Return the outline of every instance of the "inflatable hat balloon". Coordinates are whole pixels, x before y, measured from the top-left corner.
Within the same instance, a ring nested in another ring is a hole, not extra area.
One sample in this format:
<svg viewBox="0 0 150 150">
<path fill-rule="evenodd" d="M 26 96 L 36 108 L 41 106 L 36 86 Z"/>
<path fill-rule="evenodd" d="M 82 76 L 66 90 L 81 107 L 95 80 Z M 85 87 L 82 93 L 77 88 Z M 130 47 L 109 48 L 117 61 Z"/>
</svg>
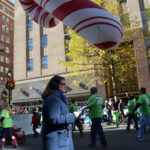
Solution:
<svg viewBox="0 0 150 150">
<path fill-rule="evenodd" d="M 57 22 L 56 18 L 72 29 L 77 33 L 97 47 L 104 50 L 111 49 L 115 48 L 121 41 L 123 34 L 123 30 L 122 26 L 120 22 L 116 17 L 93 2 L 89 0 L 19 0 L 22 6 L 29 16 L 38 23 L 43 26 L 47 27 L 51 27 L 56 26 Z"/>
</svg>

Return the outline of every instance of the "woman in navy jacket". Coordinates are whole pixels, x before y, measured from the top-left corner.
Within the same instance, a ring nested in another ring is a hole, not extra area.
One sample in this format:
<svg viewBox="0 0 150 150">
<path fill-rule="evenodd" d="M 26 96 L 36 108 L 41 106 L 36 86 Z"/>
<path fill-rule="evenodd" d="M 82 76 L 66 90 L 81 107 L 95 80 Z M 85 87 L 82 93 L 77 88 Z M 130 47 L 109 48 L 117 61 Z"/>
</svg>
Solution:
<svg viewBox="0 0 150 150">
<path fill-rule="evenodd" d="M 75 119 L 79 116 L 80 112 L 74 112 L 73 114 L 69 113 L 68 107 L 67 104 L 67 100 L 64 94 L 66 91 L 66 89 L 65 78 L 64 78 L 60 76 L 54 76 L 49 82 L 47 86 L 42 95 L 43 101 L 44 99 L 43 109 L 42 116 L 43 114 L 42 131 L 41 129 L 42 141 L 42 150 L 74 150 L 74 148 L 72 140 L 72 125 L 75 121 Z"/>
</svg>

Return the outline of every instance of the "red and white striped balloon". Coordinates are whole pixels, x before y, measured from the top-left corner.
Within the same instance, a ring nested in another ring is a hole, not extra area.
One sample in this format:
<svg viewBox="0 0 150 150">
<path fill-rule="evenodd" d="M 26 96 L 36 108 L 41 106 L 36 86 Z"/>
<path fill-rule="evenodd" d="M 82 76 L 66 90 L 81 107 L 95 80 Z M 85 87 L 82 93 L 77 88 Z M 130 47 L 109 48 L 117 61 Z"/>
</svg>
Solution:
<svg viewBox="0 0 150 150">
<path fill-rule="evenodd" d="M 39 5 L 39 4 L 34 1 L 30 0 L 19 0 L 24 10 L 25 10 L 29 17 L 30 17 L 37 23 L 44 27 L 55 27 L 58 23 L 59 21 L 51 15 L 51 13 L 47 11 L 43 8 L 40 6 Z"/>
<path fill-rule="evenodd" d="M 35 8 L 36 8 L 36 14 L 34 9 L 31 11 L 34 11 L 34 17 L 32 14 L 32 18 L 40 18 L 39 20 L 41 20 L 42 13 L 43 12 L 38 9 L 36 7 L 42 8 L 51 14 L 66 25 L 72 29 L 77 33 L 100 49 L 112 49 L 116 47 L 121 41 L 123 34 L 123 30 L 122 26 L 120 22 L 116 17 L 93 2 L 89 0 L 19 0 L 22 1 L 23 8 L 27 8 L 32 5 L 27 3 L 31 2 L 38 4 L 38 7 L 36 4 Z M 26 13 L 28 11 L 25 9 Z M 44 23 L 40 24 L 43 25 Z M 40 21 L 37 22 L 40 23 Z"/>
</svg>

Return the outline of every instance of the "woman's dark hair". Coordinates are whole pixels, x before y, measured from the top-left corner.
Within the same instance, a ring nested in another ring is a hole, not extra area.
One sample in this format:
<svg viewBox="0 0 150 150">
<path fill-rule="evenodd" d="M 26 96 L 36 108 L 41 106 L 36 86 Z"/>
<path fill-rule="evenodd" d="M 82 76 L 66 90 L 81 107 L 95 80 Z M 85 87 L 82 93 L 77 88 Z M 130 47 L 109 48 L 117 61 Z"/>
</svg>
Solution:
<svg viewBox="0 0 150 150">
<path fill-rule="evenodd" d="M 51 81 L 49 81 L 47 86 L 41 96 L 42 96 L 43 99 L 52 94 L 54 90 L 58 90 L 58 86 L 61 82 L 61 80 L 65 80 L 65 78 L 60 76 L 54 76 L 54 77 L 49 80 Z"/>
</svg>

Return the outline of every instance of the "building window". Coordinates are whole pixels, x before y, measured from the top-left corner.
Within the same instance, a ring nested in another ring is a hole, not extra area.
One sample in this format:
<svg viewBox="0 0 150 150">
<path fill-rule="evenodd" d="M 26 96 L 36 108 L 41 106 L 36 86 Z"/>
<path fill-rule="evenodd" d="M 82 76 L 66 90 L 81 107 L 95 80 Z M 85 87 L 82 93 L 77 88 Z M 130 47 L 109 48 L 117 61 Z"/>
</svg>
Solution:
<svg viewBox="0 0 150 150">
<path fill-rule="evenodd" d="M 2 21 L 5 21 L 5 16 L 3 14 L 2 19 Z"/>
<path fill-rule="evenodd" d="M 29 59 L 28 61 L 27 68 L 28 71 L 32 71 L 34 67 L 33 64 L 33 59 Z"/>
<path fill-rule="evenodd" d="M 3 81 L 5 79 L 2 77 L 0 77 L 0 80 Z"/>
<path fill-rule="evenodd" d="M 0 58 L 1 62 L 4 62 L 4 56 L 1 56 Z"/>
<path fill-rule="evenodd" d="M 10 10 L 6 9 L 6 13 L 9 14 L 10 14 Z"/>
<path fill-rule="evenodd" d="M 5 27 L 6 26 L 2 25 L 2 31 L 5 31 Z"/>
<path fill-rule="evenodd" d="M 6 66 L 5 71 L 6 75 L 7 74 L 9 70 Z"/>
<path fill-rule="evenodd" d="M 6 27 L 6 33 L 9 33 L 9 29 L 10 28 Z"/>
<path fill-rule="evenodd" d="M 4 67 L 2 65 L 0 68 L 0 72 L 4 72 Z"/>
<path fill-rule="evenodd" d="M 5 11 L 5 7 L 3 5 L 3 11 Z"/>
<path fill-rule="evenodd" d="M 6 37 L 6 42 L 9 43 L 9 37 Z"/>
<path fill-rule="evenodd" d="M 28 50 L 32 50 L 33 48 L 33 39 L 29 39 L 28 42 Z"/>
<path fill-rule="evenodd" d="M 10 51 L 9 47 L 6 47 L 6 53 L 10 53 Z"/>
<path fill-rule="evenodd" d="M 41 47 L 46 47 L 48 44 L 48 36 L 47 35 L 43 35 L 41 38 Z"/>
<path fill-rule="evenodd" d="M 1 35 L 1 40 L 4 41 L 5 41 L 5 36 L 3 35 Z"/>
<path fill-rule="evenodd" d="M 28 26 L 27 24 L 28 30 L 29 31 L 31 31 L 33 28 L 33 21 L 32 20 L 28 20 Z"/>
<path fill-rule="evenodd" d="M 5 60 L 6 63 L 9 64 L 9 58 L 6 57 Z"/>
<path fill-rule="evenodd" d="M 48 56 L 43 56 L 42 59 L 42 68 L 48 68 Z"/>
<path fill-rule="evenodd" d="M 6 21 L 8 25 L 10 21 L 8 17 L 6 20 Z"/>
</svg>

